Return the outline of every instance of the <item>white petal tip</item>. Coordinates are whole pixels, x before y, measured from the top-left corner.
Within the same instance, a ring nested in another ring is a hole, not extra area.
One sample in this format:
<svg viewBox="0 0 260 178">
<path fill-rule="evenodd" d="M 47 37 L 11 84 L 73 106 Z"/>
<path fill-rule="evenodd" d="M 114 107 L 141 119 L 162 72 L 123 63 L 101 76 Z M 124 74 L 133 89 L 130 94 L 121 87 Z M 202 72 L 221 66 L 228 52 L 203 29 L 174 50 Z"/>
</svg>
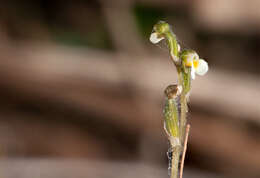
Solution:
<svg viewBox="0 0 260 178">
<path fill-rule="evenodd" d="M 201 59 L 199 61 L 198 68 L 196 70 L 196 74 L 201 75 L 205 75 L 207 73 L 208 69 L 208 64 L 205 60 Z"/>
<path fill-rule="evenodd" d="M 194 80 L 195 78 L 195 71 L 193 65 L 191 68 L 191 79 Z"/>
<path fill-rule="evenodd" d="M 163 37 L 159 38 L 158 37 L 157 33 L 155 32 L 153 32 L 150 36 L 150 41 L 154 44 L 158 43 L 159 42 L 164 39 Z"/>
</svg>

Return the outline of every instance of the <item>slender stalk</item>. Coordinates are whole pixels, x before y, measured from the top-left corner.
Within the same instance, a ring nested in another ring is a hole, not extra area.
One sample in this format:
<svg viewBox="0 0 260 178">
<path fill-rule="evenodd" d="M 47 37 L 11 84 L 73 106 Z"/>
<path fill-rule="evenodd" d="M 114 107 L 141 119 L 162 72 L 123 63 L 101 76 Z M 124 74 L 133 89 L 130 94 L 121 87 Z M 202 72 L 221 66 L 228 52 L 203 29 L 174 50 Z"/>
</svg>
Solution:
<svg viewBox="0 0 260 178">
<path fill-rule="evenodd" d="M 178 99 L 177 99 L 180 94 L 179 88 L 178 85 L 170 85 L 165 89 L 166 101 L 165 107 L 164 109 L 165 129 L 169 139 L 170 145 L 172 151 L 170 157 L 169 155 L 169 159 L 171 162 L 170 166 L 171 164 L 170 170 L 171 168 L 171 175 L 170 173 L 171 178 L 176 178 L 178 177 L 179 167 L 179 161 L 181 153 L 181 145 L 179 135 L 179 118 L 178 103 Z"/>
<path fill-rule="evenodd" d="M 179 57 L 178 52 L 178 46 L 175 34 L 171 31 L 170 30 L 167 34 L 166 32 L 167 41 L 171 56 L 175 65 L 177 69 L 178 75 L 178 84 L 184 89 L 185 89 L 186 88 L 184 84 L 184 79 L 182 75 L 183 72 L 182 71 L 180 65 L 180 60 L 177 58 Z M 186 113 L 187 109 L 186 98 L 186 94 L 185 90 L 183 90 L 181 93 L 180 99 L 181 107 L 180 117 L 178 117 L 179 122 L 178 126 L 179 130 L 179 134 L 178 135 L 181 143 L 183 143 L 184 132 L 186 123 Z M 171 166 L 172 164 L 171 170 L 171 174 L 170 178 L 176 178 L 178 177 L 179 169 L 179 163 L 181 152 L 182 152 L 181 145 L 175 146 L 172 144 L 171 143 L 171 147 L 173 151 L 172 153 Z M 177 106 L 176 104 L 176 108 L 178 108 Z"/>
<path fill-rule="evenodd" d="M 175 146 L 173 149 L 171 163 L 172 167 L 171 168 L 171 174 L 170 178 L 178 178 L 179 166 L 179 162 L 181 151 L 181 147 L 179 146 Z"/>
<path fill-rule="evenodd" d="M 182 92 L 180 100 L 181 104 L 180 122 L 180 135 L 181 143 L 183 143 L 185 134 L 186 122 L 188 121 L 186 121 L 187 105 L 186 94 L 183 92 Z"/>
<path fill-rule="evenodd" d="M 186 86 L 184 84 L 183 72 L 180 69 L 178 72 L 178 81 L 179 85 L 181 85 L 183 89 L 181 93 L 180 100 L 181 107 L 180 116 L 180 123 L 179 127 L 180 133 L 180 137 L 181 143 L 183 143 L 185 131 L 186 125 L 186 118 L 187 108 L 188 110 L 187 106 L 186 91 Z"/>
</svg>

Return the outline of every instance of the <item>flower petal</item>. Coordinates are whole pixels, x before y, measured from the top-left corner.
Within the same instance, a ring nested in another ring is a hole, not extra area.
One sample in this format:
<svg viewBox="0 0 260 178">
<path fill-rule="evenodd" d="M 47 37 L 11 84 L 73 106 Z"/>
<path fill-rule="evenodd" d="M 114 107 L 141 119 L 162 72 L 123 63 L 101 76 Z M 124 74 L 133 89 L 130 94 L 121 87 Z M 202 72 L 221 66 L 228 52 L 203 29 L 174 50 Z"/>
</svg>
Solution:
<svg viewBox="0 0 260 178">
<path fill-rule="evenodd" d="M 195 78 L 195 70 L 193 66 L 191 68 L 191 79 L 194 80 Z"/>
<path fill-rule="evenodd" d="M 154 33 L 151 33 L 150 37 L 150 41 L 154 44 L 155 44 L 159 42 L 164 39 L 164 37 L 158 38 L 158 36 L 156 32 L 152 32 Z"/>
<path fill-rule="evenodd" d="M 192 64 L 194 60 L 199 59 L 199 57 L 197 53 L 195 52 L 192 52 L 188 53 L 188 54 L 184 56 L 184 62 L 186 66 L 190 67 L 194 64 Z"/>
<path fill-rule="evenodd" d="M 201 59 L 200 58 L 198 65 L 198 67 L 194 70 L 196 70 L 196 74 L 201 75 L 205 75 L 203 74 L 207 73 L 208 69 L 208 64 L 205 60 Z"/>
</svg>

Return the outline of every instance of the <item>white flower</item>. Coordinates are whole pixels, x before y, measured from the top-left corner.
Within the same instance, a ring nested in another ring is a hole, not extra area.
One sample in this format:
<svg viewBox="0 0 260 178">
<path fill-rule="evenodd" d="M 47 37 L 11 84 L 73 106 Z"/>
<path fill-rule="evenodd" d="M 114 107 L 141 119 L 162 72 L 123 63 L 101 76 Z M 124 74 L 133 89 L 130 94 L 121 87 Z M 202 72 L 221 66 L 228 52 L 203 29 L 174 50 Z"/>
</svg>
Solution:
<svg viewBox="0 0 260 178">
<path fill-rule="evenodd" d="M 194 79 L 195 79 L 195 74 L 201 75 L 201 76 L 206 74 L 208 70 L 208 64 L 205 60 L 201 59 L 199 59 L 199 57 L 197 53 L 194 52 L 192 53 L 187 54 L 186 59 L 185 57 L 184 62 L 187 67 L 191 67 L 191 78 Z"/>
<path fill-rule="evenodd" d="M 150 37 L 150 41 L 154 44 L 155 44 L 159 42 L 165 38 L 163 37 L 158 37 L 158 34 L 156 32 L 152 32 L 154 33 L 151 33 Z"/>
</svg>

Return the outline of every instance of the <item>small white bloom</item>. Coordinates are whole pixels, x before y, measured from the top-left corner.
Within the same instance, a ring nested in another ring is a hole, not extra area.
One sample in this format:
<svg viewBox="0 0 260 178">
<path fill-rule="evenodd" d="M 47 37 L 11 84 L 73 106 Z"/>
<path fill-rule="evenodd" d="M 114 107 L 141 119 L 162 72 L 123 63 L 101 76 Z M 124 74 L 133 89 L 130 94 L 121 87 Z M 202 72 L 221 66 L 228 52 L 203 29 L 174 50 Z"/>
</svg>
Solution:
<svg viewBox="0 0 260 178">
<path fill-rule="evenodd" d="M 186 55 L 185 61 L 184 61 L 186 66 L 191 67 L 193 66 L 193 62 L 194 60 L 198 60 L 199 58 L 198 54 L 194 52 L 191 52 L 193 53 L 188 53 L 190 54 Z"/>
<path fill-rule="evenodd" d="M 197 75 L 201 75 L 201 76 L 206 74 L 208 70 L 208 63 L 204 60 L 202 59 L 196 60 L 197 59 L 193 60 L 191 70 L 191 78 L 194 79 L 195 79 L 195 72 Z"/>
<path fill-rule="evenodd" d="M 154 44 L 155 44 L 159 42 L 165 38 L 163 37 L 158 37 L 158 34 L 156 32 L 152 32 L 154 33 L 151 33 L 150 37 L 150 41 Z"/>
<path fill-rule="evenodd" d="M 191 52 L 186 55 L 184 59 L 184 63 L 186 67 L 190 67 L 191 69 L 191 77 L 194 81 L 195 77 L 195 74 L 200 75 L 205 75 L 208 70 L 208 64 L 205 60 L 201 59 L 199 59 L 199 57 L 197 53 L 195 52 Z"/>
<path fill-rule="evenodd" d="M 195 74 L 195 70 L 193 66 L 191 68 L 191 77 L 194 81 L 196 75 Z"/>
<path fill-rule="evenodd" d="M 203 75 L 207 73 L 208 69 L 208 64 L 205 60 L 201 59 L 198 61 L 198 67 L 196 69 L 196 74 L 201 75 Z"/>
</svg>

